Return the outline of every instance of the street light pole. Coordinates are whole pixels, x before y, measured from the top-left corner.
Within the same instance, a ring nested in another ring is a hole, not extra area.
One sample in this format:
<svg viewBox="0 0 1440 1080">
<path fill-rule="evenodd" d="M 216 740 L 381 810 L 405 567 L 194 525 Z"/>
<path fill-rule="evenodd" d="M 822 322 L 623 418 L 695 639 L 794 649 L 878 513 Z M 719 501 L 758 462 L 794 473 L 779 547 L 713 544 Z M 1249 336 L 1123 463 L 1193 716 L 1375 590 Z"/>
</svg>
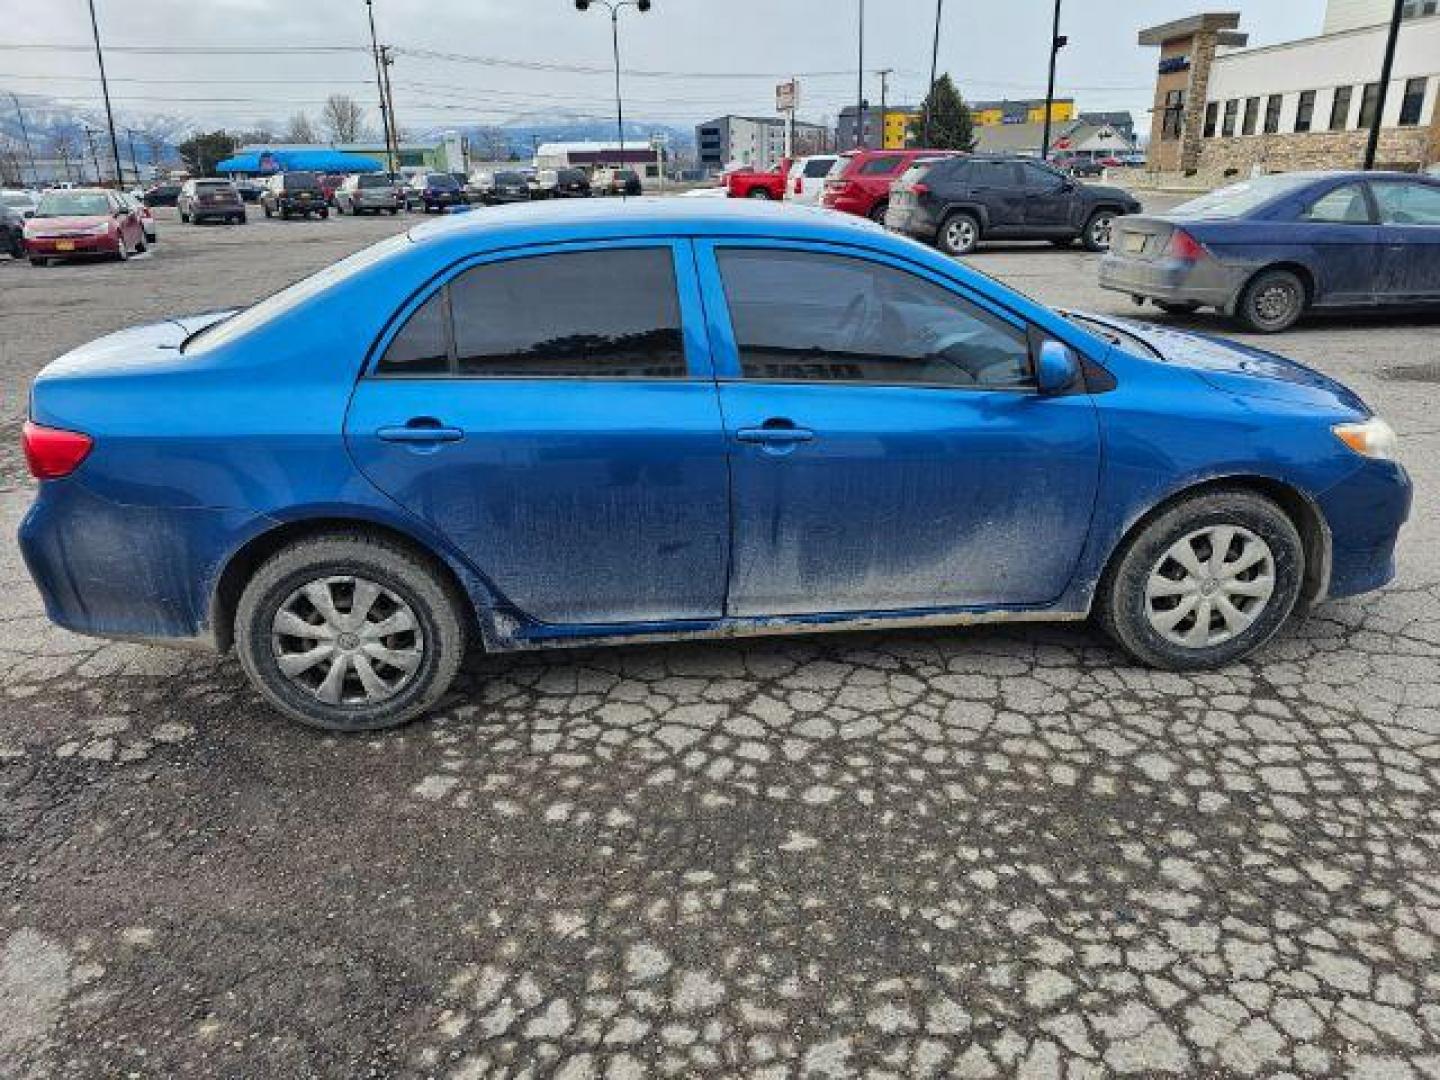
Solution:
<svg viewBox="0 0 1440 1080">
<path fill-rule="evenodd" d="M 126 126 L 123 130 L 126 132 L 132 167 L 137 185 L 141 185 L 140 171 L 138 165 L 138 158 L 136 154 L 134 139 L 135 130 Z"/>
<path fill-rule="evenodd" d="M 10 95 L 16 111 L 32 175 L 32 180 L 38 188 L 40 184 L 40 178 L 23 111 L 18 97 L 13 91 Z"/>
<path fill-rule="evenodd" d="M 1059 33 L 1062 0 L 1055 0 L 1054 8 L 1045 111 L 1040 157 L 1042 161 L 1048 160 L 1053 106 L 1055 77 L 1058 52 L 1069 41 Z"/>
<path fill-rule="evenodd" d="M 621 69 L 618 32 L 618 20 L 620 10 L 625 7 L 633 7 L 640 13 L 648 12 L 651 7 L 651 0 L 575 0 L 575 8 L 582 12 L 587 11 L 592 3 L 600 4 L 608 10 L 612 24 L 612 41 L 614 62 L 617 132 L 619 155 L 619 165 L 624 166 L 624 138 L 623 105 L 621 86 Z"/>
<path fill-rule="evenodd" d="M 382 122 L 382 130 L 390 174 L 394 175 L 398 172 L 395 148 L 392 141 L 388 105 L 382 73 L 381 57 L 376 32 L 372 0 L 366 0 L 367 14 L 372 45 L 372 56 L 375 66 L 380 113 Z"/>
<path fill-rule="evenodd" d="M 1363 168 L 1368 171 L 1374 168 L 1379 139 L 1400 26 L 1403 16 L 1404 0 L 1395 0 L 1382 66 L 1378 91 L 1378 100 L 1373 111 L 1364 157 Z"/>
<path fill-rule="evenodd" d="M 94 0 L 89 0 L 89 8 L 106 113 L 108 130 L 115 169 L 116 184 L 121 185 L 122 169 L 117 136 L 104 64 Z M 100 182 L 98 161 L 96 161 L 97 182 Z"/>
<path fill-rule="evenodd" d="M 865 125 L 864 66 L 864 42 L 865 4 L 864 0 L 858 0 L 858 57 L 857 68 L 856 133 L 855 146 L 861 149 L 865 147 L 864 129 Z"/>
<path fill-rule="evenodd" d="M 929 88 L 924 105 L 924 112 L 922 145 L 926 147 L 930 146 L 931 122 L 931 115 L 937 75 L 938 60 L 943 4 L 943 0 L 936 0 L 936 12 L 929 84 Z"/>
</svg>

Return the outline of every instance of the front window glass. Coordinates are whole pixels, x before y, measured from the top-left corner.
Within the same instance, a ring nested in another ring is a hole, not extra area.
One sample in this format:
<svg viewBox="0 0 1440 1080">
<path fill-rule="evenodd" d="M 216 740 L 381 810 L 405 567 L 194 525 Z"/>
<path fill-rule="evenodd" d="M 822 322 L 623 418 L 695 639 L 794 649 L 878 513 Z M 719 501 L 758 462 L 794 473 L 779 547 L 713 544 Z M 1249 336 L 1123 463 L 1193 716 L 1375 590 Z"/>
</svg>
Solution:
<svg viewBox="0 0 1440 1080">
<path fill-rule="evenodd" d="M 61 191 L 46 192 L 41 198 L 35 217 L 41 218 L 87 216 L 103 216 L 111 213 L 111 204 L 108 195 L 93 193 L 80 193 Z"/>
<path fill-rule="evenodd" d="M 793 382 L 865 383 L 987 389 L 1033 386 L 1028 341 L 1020 330 L 936 284 L 899 269 L 858 258 L 809 252 L 760 249 L 732 249 L 719 252 L 719 262 L 744 378 Z"/>
<path fill-rule="evenodd" d="M 519 258 L 477 266 L 459 275 L 449 286 L 458 373 L 463 376 L 683 378 L 687 373 L 672 253 L 668 248 L 622 248 Z"/>
<path fill-rule="evenodd" d="M 859 175 L 869 176 L 874 175 L 885 175 L 893 172 L 903 159 L 895 156 L 880 156 L 872 159 L 864 163 L 859 170 Z"/>
</svg>

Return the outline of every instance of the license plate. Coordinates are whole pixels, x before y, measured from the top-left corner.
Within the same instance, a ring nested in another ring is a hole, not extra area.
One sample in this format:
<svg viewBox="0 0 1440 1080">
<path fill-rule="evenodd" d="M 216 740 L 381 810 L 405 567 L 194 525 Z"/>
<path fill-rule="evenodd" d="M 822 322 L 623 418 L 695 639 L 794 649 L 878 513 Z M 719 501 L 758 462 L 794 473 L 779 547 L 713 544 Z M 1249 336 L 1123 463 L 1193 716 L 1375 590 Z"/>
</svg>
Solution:
<svg viewBox="0 0 1440 1080">
<path fill-rule="evenodd" d="M 58 240 L 55 245 L 57 251 L 72 251 L 76 248 L 74 242 L 69 240 Z"/>
<path fill-rule="evenodd" d="M 308 193 L 302 193 L 298 196 L 301 201 L 306 201 L 310 200 L 312 196 Z"/>
<path fill-rule="evenodd" d="M 1145 233 L 1125 233 L 1125 239 L 1124 250 L 1128 253 L 1133 254 L 1137 254 L 1143 251 L 1146 245 L 1147 237 Z"/>
</svg>

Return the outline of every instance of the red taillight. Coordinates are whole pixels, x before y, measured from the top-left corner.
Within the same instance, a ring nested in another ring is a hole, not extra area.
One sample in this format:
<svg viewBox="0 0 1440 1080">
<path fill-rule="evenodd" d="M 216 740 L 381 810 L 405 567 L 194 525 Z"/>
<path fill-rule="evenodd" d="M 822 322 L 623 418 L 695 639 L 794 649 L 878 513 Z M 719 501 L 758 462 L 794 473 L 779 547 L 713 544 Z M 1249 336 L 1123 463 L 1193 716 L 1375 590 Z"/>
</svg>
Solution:
<svg viewBox="0 0 1440 1080">
<path fill-rule="evenodd" d="M 794 194 L 803 194 L 803 180 L 801 177 L 797 177 L 794 183 L 793 190 Z"/>
<path fill-rule="evenodd" d="M 1205 257 L 1207 253 L 1205 248 L 1187 232 L 1182 229 L 1176 228 L 1172 234 L 1167 249 L 1167 255 L 1185 262 L 1195 262 Z"/>
<path fill-rule="evenodd" d="M 69 475 L 81 464 L 93 447 L 93 438 L 82 433 L 53 428 L 26 421 L 22 428 L 22 445 L 29 469 L 35 478 L 43 480 L 59 479 Z"/>
</svg>

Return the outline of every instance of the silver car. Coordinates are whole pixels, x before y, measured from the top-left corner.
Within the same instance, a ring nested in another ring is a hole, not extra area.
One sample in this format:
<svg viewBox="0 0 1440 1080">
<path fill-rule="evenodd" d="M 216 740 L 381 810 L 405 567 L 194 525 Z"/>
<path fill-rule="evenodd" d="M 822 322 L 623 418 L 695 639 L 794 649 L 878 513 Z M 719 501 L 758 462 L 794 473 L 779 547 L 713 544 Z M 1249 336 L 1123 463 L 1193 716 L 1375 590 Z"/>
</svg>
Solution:
<svg viewBox="0 0 1440 1080">
<path fill-rule="evenodd" d="M 335 192 L 333 198 L 337 214 L 357 216 L 366 213 L 381 213 L 398 214 L 404 204 L 401 182 L 390 174 L 383 173 L 349 175 Z"/>
</svg>

